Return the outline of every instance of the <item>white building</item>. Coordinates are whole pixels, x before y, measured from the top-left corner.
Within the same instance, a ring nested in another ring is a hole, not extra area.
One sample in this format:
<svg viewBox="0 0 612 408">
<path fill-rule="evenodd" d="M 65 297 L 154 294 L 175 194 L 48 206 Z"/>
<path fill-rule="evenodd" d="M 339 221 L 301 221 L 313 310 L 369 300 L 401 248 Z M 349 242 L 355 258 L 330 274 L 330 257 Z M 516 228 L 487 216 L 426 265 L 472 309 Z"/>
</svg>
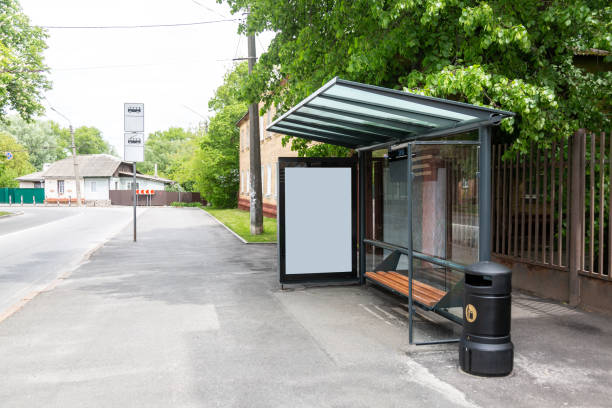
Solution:
<svg viewBox="0 0 612 408">
<path fill-rule="evenodd" d="M 44 188 L 44 180 L 42 176 L 43 172 L 44 171 L 40 171 L 22 176 L 15 179 L 19 182 L 19 188 Z"/>
<path fill-rule="evenodd" d="M 110 155 L 104 154 L 93 154 L 91 155 L 78 155 L 77 160 L 80 179 L 80 187 L 82 200 L 97 205 L 110 205 L 110 190 L 131 190 L 133 177 L 132 164 Z M 42 178 L 45 190 L 45 201 L 50 203 L 76 201 L 76 185 L 74 175 L 74 158 L 71 157 L 52 163 L 45 171 L 17 178 L 21 182 L 27 183 L 34 178 Z M 143 189 L 164 190 L 166 185 L 173 184 L 172 180 L 142 174 L 136 171 L 136 189 Z"/>
</svg>

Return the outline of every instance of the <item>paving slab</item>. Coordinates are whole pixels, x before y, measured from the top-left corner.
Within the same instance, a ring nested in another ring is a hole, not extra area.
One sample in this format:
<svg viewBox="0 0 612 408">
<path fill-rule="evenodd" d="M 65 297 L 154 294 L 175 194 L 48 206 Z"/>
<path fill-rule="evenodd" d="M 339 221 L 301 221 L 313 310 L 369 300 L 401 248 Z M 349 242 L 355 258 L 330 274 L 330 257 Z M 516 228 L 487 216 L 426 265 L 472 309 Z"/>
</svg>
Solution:
<svg viewBox="0 0 612 408">
<path fill-rule="evenodd" d="M 276 247 L 263 245 L 245 245 L 199 209 L 152 208 L 140 216 L 139 242 L 133 244 L 130 227 L 109 241 L 57 287 L 36 297 L 18 312 L 0 324 L 0 360 L 2 364 L 1 407 L 45 406 L 50 407 L 372 407 L 609 406 L 609 385 L 612 381 L 611 326 L 609 318 L 582 312 L 521 294 L 515 294 L 513 334 L 517 355 L 514 374 L 505 378 L 485 379 L 464 374 L 457 368 L 457 346 L 414 346 L 408 345 L 406 307 L 400 300 L 374 287 L 344 286 L 311 287 L 297 286 L 281 291 L 276 272 Z M 456 336 L 459 328 L 450 323 L 432 324 L 428 313 L 416 319 L 417 335 L 423 338 Z"/>
</svg>

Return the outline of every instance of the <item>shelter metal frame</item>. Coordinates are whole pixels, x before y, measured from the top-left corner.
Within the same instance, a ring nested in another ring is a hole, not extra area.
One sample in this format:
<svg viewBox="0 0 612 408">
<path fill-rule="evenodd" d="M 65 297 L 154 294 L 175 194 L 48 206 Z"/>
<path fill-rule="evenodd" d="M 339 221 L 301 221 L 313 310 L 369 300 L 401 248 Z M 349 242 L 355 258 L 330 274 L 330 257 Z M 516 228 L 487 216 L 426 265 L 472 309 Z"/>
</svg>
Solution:
<svg viewBox="0 0 612 408">
<path fill-rule="evenodd" d="M 491 128 L 499 124 L 503 118 L 512 117 L 514 113 L 505 111 L 369 85 L 334 78 L 311 95 L 285 113 L 267 127 L 269 131 L 352 148 L 358 152 L 358 179 L 359 227 L 358 248 L 359 280 L 364 285 L 366 278 L 366 244 L 408 255 L 409 269 L 409 342 L 413 344 L 413 321 L 415 304 L 412 291 L 414 258 L 461 272 L 465 272 L 465 266 L 440 258 L 413 251 L 412 198 L 408 207 L 407 226 L 408 231 L 407 246 L 403 247 L 384 242 L 365 239 L 365 224 L 367 153 L 378 149 L 406 147 L 408 154 L 408 193 L 412 197 L 413 174 L 412 169 L 413 146 L 421 144 L 441 145 L 445 144 L 478 145 L 478 216 L 479 222 L 478 261 L 490 261 L 491 247 Z M 478 130 L 478 141 L 466 140 L 439 140 L 443 137 Z M 438 308 L 424 307 L 458 323 L 458 317 Z M 444 343 L 458 341 L 455 339 L 415 343 L 420 344 Z"/>
</svg>

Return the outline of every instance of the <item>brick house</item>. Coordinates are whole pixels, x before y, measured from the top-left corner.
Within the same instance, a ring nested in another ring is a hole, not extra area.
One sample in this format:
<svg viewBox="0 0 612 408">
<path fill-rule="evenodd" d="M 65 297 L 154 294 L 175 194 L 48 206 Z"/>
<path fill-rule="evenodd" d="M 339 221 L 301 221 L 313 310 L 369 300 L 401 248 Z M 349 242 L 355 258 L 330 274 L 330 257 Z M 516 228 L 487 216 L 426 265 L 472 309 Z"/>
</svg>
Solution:
<svg viewBox="0 0 612 408">
<path fill-rule="evenodd" d="M 283 148 L 282 141 L 283 135 L 264 130 L 273 120 L 275 113 L 275 109 L 271 108 L 259 118 L 259 125 L 260 133 L 259 137 L 261 161 L 262 183 L 263 212 L 264 216 L 276 218 L 278 193 L 277 188 L 277 169 L 278 157 L 297 157 L 297 152 L 291 150 L 289 144 Z M 248 112 L 236 123 L 240 130 L 240 154 L 239 158 L 240 180 L 240 184 L 238 202 L 238 208 L 245 210 L 250 209 L 249 181 L 250 172 L 249 125 L 249 115 Z"/>
</svg>

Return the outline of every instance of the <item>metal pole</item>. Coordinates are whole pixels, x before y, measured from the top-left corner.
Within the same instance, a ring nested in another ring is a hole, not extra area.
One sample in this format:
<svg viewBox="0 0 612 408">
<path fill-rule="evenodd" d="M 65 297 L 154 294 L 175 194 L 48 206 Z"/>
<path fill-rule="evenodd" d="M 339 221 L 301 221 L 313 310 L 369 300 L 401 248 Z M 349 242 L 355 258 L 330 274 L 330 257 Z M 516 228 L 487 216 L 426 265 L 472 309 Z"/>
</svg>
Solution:
<svg viewBox="0 0 612 408">
<path fill-rule="evenodd" d="M 365 284 L 366 255 L 364 239 L 365 239 L 365 228 L 366 220 L 365 207 L 366 161 L 366 153 L 360 151 L 358 154 L 358 189 L 359 199 L 358 203 L 359 207 L 359 222 L 358 226 L 359 232 L 359 265 L 360 283 Z"/>
<path fill-rule="evenodd" d="M 137 210 L 136 201 L 136 162 L 133 162 L 133 181 L 132 185 L 133 197 L 133 241 L 136 242 L 137 240 L 137 218 L 136 214 Z"/>
<path fill-rule="evenodd" d="M 491 258 L 491 129 L 489 126 L 479 127 L 479 138 L 480 142 L 479 153 L 479 168 L 478 175 L 479 183 L 478 187 L 479 215 L 479 261 L 489 261 Z"/>
<path fill-rule="evenodd" d="M 413 294 L 413 245 L 412 222 L 412 182 L 413 178 L 412 165 L 412 144 L 408 144 L 407 149 L 407 197 L 408 201 L 407 206 L 407 228 L 408 232 L 407 241 L 409 272 L 409 344 L 413 344 L 413 325 L 414 309 L 412 292 Z"/>
<path fill-rule="evenodd" d="M 583 232 L 584 224 L 583 226 L 584 205 L 585 195 L 583 190 L 584 186 L 585 170 L 585 147 L 586 133 L 584 129 L 579 129 L 571 139 L 571 148 L 569 156 L 570 162 L 570 184 L 569 193 L 571 196 L 569 212 L 569 259 L 568 264 L 569 280 L 569 304 L 574 307 L 580 303 L 580 281 L 578 273 L 581 266 L 582 248 L 584 235 Z"/>
<path fill-rule="evenodd" d="M 76 188 L 77 202 L 77 206 L 80 207 L 81 205 L 81 201 L 80 180 L 78 166 L 78 162 L 76 152 L 76 148 L 73 127 L 70 123 L 69 127 L 71 136 L 73 161 L 74 165 L 74 172 Z"/>
</svg>

